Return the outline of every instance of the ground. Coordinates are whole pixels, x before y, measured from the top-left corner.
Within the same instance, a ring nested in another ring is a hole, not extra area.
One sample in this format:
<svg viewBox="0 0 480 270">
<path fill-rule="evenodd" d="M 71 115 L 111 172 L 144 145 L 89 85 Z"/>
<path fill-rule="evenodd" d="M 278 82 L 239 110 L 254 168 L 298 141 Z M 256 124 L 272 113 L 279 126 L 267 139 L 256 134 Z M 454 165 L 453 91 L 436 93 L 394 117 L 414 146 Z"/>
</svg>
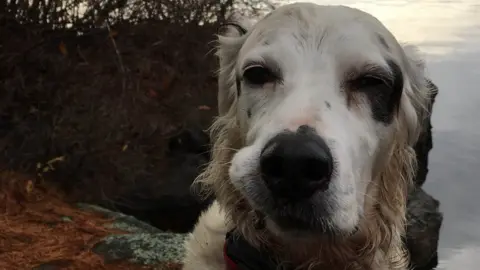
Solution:
<svg viewBox="0 0 480 270">
<path fill-rule="evenodd" d="M 179 247 L 181 243 L 172 242 L 172 239 L 179 241 L 183 238 L 175 238 L 170 234 L 163 235 L 161 239 L 156 229 L 140 222 L 135 222 L 120 214 L 114 215 L 106 215 L 102 209 L 84 205 L 80 207 L 76 205 L 65 203 L 62 198 L 62 194 L 53 188 L 46 188 L 25 175 L 12 172 L 3 172 L 0 176 L 1 181 L 4 185 L 0 193 L 1 217 L 0 228 L 0 269 L 129 269 L 180 269 L 175 258 L 163 258 L 167 263 L 159 263 L 158 257 L 163 254 L 148 254 L 160 250 L 156 245 L 169 244 L 173 247 Z M 175 256 L 175 252 L 170 251 L 164 254 Z M 134 247 L 130 255 L 127 247 Z M 153 235 L 146 234 L 149 230 Z M 134 243 L 137 238 L 137 247 Z M 147 243 L 152 244 L 143 247 Z M 115 251 L 119 253 L 115 257 Z M 182 255 L 178 253 L 177 258 Z M 147 240 L 140 237 L 147 237 Z"/>
</svg>

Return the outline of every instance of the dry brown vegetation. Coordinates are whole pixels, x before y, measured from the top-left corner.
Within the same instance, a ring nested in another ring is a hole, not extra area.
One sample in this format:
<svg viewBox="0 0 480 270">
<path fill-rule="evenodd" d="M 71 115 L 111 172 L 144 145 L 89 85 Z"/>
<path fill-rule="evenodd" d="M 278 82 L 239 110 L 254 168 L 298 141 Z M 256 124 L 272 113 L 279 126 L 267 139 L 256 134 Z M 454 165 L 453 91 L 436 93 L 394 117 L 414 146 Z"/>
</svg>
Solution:
<svg viewBox="0 0 480 270">
<path fill-rule="evenodd" d="M 104 225 L 111 221 L 95 214 L 83 212 L 71 206 L 70 201 L 80 200 L 106 205 L 119 201 L 134 194 L 149 198 L 162 194 L 162 179 L 173 170 L 181 169 L 168 158 L 167 140 L 185 127 L 195 125 L 207 128 L 216 112 L 216 95 L 215 60 L 212 52 L 214 35 L 233 10 L 254 15 L 270 7 L 264 0 L 141 0 L 90 1 L 78 0 L 0 0 L 0 263 L 0 269 L 30 269 L 45 262 L 55 262 L 61 269 L 65 263 L 72 269 L 143 269 L 126 263 L 104 266 L 100 257 L 87 250 L 105 235 L 123 232 L 104 229 Z M 77 222 L 63 222 L 66 215 Z"/>
<path fill-rule="evenodd" d="M 5 0 L 0 2 L 0 134 L 1 164 L 7 169 L 39 175 L 60 185 L 63 190 L 83 200 L 106 202 L 120 200 L 122 196 L 143 190 L 159 190 L 162 179 L 170 165 L 166 159 L 165 141 L 185 126 L 194 123 L 206 128 L 216 112 L 216 96 L 215 62 L 212 52 L 214 35 L 233 9 L 241 12 L 255 14 L 269 7 L 264 0 L 149 0 L 145 1 L 133 0 L 101 1 Z"/>
</svg>

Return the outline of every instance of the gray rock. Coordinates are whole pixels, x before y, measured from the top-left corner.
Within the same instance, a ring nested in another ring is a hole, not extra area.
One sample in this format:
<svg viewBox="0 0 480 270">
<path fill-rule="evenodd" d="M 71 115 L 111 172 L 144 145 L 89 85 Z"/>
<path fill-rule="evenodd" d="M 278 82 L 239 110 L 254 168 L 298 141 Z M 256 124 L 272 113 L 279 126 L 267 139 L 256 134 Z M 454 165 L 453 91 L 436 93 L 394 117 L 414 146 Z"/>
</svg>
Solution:
<svg viewBox="0 0 480 270">
<path fill-rule="evenodd" d="M 103 256 L 106 264 L 119 260 L 123 261 L 128 260 L 134 263 L 144 265 L 156 265 L 160 263 L 171 262 L 177 263 L 180 262 L 183 255 L 183 243 L 185 238 L 185 234 L 166 233 L 159 232 L 157 233 L 137 233 L 122 235 L 115 235 L 109 236 L 99 243 L 93 248 L 94 252 Z"/>
<path fill-rule="evenodd" d="M 102 213 L 105 217 L 112 218 L 113 222 L 107 226 L 110 228 L 114 228 L 128 232 L 125 234 L 117 234 L 108 236 L 94 246 L 92 251 L 102 256 L 107 264 L 117 261 L 129 261 L 136 264 L 143 265 L 158 265 L 162 263 L 179 263 L 183 255 L 183 243 L 187 234 L 181 234 L 164 232 L 131 216 L 108 210 L 99 206 L 84 204 L 78 204 L 79 209 Z"/>
<path fill-rule="evenodd" d="M 416 270 L 430 270 L 437 266 L 438 260 L 437 250 L 440 230 L 443 219 L 443 215 L 439 210 L 439 202 L 420 188 L 415 188 L 409 195 L 408 201 L 407 218 L 407 227 L 406 244 L 410 254 L 412 267 Z"/>
<path fill-rule="evenodd" d="M 94 205 L 80 203 L 76 205 L 81 209 L 93 211 L 95 212 L 102 213 L 105 217 L 112 218 L 116 221 L 108 225 L 109 228 L 117 229 L 132 233 L 157 233 L 162 231 L 146 223 L 139 220 L 132 216 L 126 215 L 122 213 L 113 211 Z"/>
</svg>

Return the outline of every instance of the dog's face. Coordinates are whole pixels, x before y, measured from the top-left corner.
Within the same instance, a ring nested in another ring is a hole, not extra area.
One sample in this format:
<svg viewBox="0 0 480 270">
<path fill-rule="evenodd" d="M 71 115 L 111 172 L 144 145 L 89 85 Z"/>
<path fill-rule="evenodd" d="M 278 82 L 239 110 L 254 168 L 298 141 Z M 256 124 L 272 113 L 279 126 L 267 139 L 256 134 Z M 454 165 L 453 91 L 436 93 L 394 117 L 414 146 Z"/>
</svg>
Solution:
<svg viewBox="0 0 480 270">
<path fill-rule="evenodd" d="M 382 24 L 371 16 L 358 10 L 345 7 L 328 7 L 302 3 L 283 6 L 249 28 L 245 35 L 224 37 L 220 44 L 221 71 L 219 101 L 221 114 L 233 108 L 237 124 L 243 135 L 243 145 L 232 158 L 228 173 L 231 182 L 252 207 L 264 215 L 269 229 L 280 234 L 350 234 L 355 231 L 368 212 L 377 202 L 376 194 L 379 183 L 375 181 L 389 160 L 395 138 L 400 128 L 411 141 L 417 136 L 419 119 L 411 96 L 415 83 L 422 83 L 421 67 L 410 61 L 404 50 Z"/>
</svg>

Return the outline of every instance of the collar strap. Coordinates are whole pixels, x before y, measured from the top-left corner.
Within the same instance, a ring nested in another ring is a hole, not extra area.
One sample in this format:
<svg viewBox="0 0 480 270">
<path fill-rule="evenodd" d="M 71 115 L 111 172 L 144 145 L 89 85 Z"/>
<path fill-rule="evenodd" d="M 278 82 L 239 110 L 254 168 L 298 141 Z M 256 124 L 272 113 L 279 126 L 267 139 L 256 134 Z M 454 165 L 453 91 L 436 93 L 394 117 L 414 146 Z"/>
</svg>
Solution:
<svg viewBox="0 0 480 270">
<path fill-rule="evenodd" d="M 225 241 L 223 252 L 225 262 L 226 266 L 226 270 L 239 270 L 237 266 L 237 263 L 230 258 L 228 254 L 227 247 L 227 241 Z"/>
</svg>

